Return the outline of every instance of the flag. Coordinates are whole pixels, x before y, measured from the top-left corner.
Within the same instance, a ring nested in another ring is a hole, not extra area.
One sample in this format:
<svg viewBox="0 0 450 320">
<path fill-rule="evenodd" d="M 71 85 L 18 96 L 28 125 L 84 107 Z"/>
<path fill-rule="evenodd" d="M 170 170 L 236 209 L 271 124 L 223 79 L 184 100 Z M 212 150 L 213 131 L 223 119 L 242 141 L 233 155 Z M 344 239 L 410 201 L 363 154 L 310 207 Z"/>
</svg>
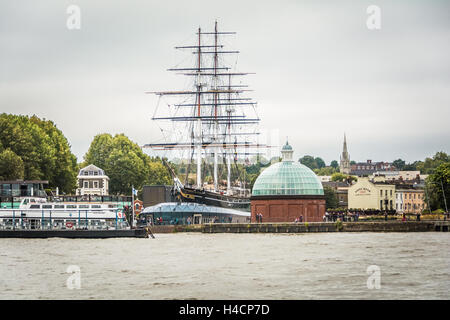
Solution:
<svg viewBox="0 0 450 320">
<path fill-rule="evenodd" d="M 133 188 L 135 187 L 132 187 L 132 188 L 132 194 L 136 196 L 137 196 L 137 190 Z"/>
</svg>

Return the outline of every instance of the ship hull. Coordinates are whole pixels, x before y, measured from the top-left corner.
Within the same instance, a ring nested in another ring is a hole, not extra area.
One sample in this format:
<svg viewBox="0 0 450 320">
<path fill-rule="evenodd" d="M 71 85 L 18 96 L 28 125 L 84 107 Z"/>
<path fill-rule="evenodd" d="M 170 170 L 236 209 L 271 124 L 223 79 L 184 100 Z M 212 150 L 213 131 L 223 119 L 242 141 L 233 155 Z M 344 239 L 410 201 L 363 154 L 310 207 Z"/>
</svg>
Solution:
<svg viewBox="0 0 450 320">
<path fill-rule="evenodd" d="M 207 191 L 191 188 L 182 187 L 176 196 L 179 200 L 183 202 L 193 202 L 213 206 L 235 209 L 243 211 L 250 211 L 250 200 L 249 198 L 230 196 L 214 192 Z"/>
</svg>

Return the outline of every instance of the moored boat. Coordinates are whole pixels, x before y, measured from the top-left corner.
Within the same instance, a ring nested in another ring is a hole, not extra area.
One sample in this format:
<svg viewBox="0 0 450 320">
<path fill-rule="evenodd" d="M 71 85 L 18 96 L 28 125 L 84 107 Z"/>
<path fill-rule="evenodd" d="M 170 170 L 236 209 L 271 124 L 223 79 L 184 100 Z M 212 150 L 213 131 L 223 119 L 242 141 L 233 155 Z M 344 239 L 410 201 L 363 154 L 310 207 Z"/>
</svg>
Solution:
<svg viewBox="0 0 450 320">
<path fill-rule="evenodd" d="M 21 202 L 18 209 L 0 209 L 0 230 L 122 230 L 131 229 L 122 210 L 117 207 L 117 205 L 109 203 L 57 202 L 47 202 L 44 198 L 24 197 Z"/>
</svg>

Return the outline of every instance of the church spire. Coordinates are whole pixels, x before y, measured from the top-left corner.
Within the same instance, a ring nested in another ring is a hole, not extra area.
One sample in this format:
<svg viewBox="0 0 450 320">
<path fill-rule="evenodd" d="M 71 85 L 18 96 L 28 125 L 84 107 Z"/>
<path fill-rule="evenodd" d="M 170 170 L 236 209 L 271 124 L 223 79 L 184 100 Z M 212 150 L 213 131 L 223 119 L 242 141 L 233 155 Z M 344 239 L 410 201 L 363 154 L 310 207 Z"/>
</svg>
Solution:
<svg viewBox="0 0 450 320">
<path fill-rule="evenodd" d="M 346 135 L 344 131 L 344 136 L 343 149 L 342 154 L 340 158 L 340 171 L 341 173 L 350 174 L 351 169 L 350 166 L 350 157 L 348 153 L 347 146 Z"/>
<path fill-rule="evenodd" d="M 343 150 L 343 154 L 346 153 L 346 154 L 348 153 L 347 148 L 346 135 L 344 131 L 344 137 Z"/>
</svg>

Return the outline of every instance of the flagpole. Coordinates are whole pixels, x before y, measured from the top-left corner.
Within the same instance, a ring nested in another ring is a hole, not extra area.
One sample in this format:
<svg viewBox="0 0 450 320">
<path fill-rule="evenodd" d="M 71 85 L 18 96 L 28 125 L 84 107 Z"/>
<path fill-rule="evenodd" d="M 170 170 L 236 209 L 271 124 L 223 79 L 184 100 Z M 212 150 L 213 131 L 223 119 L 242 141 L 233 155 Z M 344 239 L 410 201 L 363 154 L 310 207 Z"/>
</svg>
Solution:
<svg viewBox="0 0 450 320">
<path fill-rule="evenodd" d="M 134 214 L 135 210 L 134 203 L 134 186 L 132 186 L 132 212 L 131 227 L 132 229 L 134 226 Z"/>
</svg>

